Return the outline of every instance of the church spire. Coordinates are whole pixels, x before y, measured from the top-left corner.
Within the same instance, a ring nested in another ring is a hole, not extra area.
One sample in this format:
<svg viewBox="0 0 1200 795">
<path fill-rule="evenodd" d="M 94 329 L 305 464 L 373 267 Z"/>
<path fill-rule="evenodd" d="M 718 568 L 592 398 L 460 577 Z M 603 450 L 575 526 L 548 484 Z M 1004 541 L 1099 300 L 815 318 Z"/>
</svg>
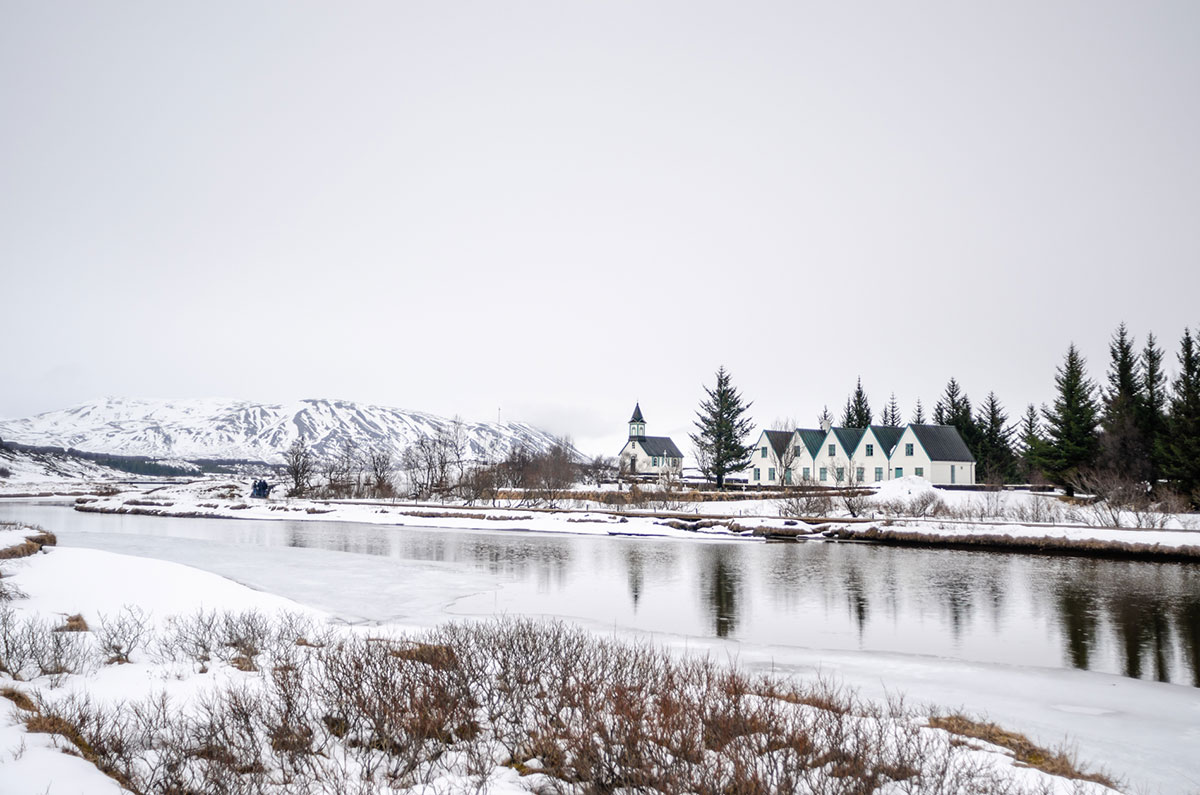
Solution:
<svg viewBox="0 0 1200 795">
<path fill-rule="evenodd" d="M 629 422 L 629 439 L 641 439 L 645 437 L 645 421 L 641 411 L 640 404 L 635 404 L 635 408 Z"/>
</svg>

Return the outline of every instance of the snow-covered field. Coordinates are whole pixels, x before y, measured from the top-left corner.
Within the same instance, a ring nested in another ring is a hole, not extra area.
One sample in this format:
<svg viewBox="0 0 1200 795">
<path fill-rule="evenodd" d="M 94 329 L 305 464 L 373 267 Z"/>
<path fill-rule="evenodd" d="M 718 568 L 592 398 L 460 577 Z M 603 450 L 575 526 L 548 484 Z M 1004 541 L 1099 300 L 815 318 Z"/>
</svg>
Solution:
<svg viewBox="0 0 1200 795">
<path fill-rule="evenodd" d="M 170 633 L 175 617 L 193 616 L 199 611 L 260 611 L 277 625 L 289 619 L 320 633 L 327 616 L 288 600 L 249 589 L 222 578 L 181 565 L 89 550 L 63 548 L 4 564 L 5 584 L 18 586 L 26 597 L 4 603 L 10 626 L 30 620 L 54 627 L 78 613 L 92 629 L 85 642 L 96 644 L 97 629 L 132 605 L 144 610 L 154 636 Z M 275 668 L 263 665 L 261 671 L 242 671 L 228 657 L 214 653 L 212 662 L 199 666 L 194 659 L 165 659 L 148 636 L 132 651 L 130 663 L 104 665 L 93 658 L 82 673 L 28 677 L 22 682 L 0 674 L 0 685 L 55 706 L 67 704 L 73 696 L 90 698 L 94 707 L 136 702 L 165 693 L 172 713 L 202 710 L 218 691 L 231 689 L 248 697 L 271 689 Z M 0 793 L 36 793 L 119 792 L 119 786 L 83 759 L 63 752 L 72 748 L 64 738 L 26 731 L 19 719 L 29 714 L 12 705 L 0 719 Z M 364 791 L 474 792 L 484 780 L 488 792 L 522 792 L 548 781 L 541 775 L 523 777 L 512 767 L 494 763 L 480 771 L 477 763 L 449 756 L 418 777 L 396 779 L 390 790 L 379 775 Z M 974 750 L 955 751 L 956 759 L 987 777 L 998 776 L 1025 791 L 1086 794 L 1110 791 L 1097 785 L 1060 779 L 1014 764 L 1008 751 L 977 741 Z M 324 791 L 339 791 L 364 773 L 361 754 L 335 742 L 323 752 L 342 761 L 341 779 L 303 785 Z M 896 737 L 919 738 L 929 758 L 950 750 L 942 731 L 915 728 L 906 719 L 890 725 Z M 333 636 L 397 637 L 405 627 L 333 628 Z M 1066 677 L 1051 699 L 1062 704 L 1087 696 Z M 1164 703 L 1152 697 L 1142 708 L 1132 704 L 1128 730 L 1136 731 L 1144 708 L 1159 709 Z M 1195 712 L 1177 708 L 1158 717 L 1169 727 L 1196 716 Z M 1105 714 L 1107 706 L 1077 707 L 1081 713 Z M 876 674 L 889 683 L 889 662 L 884 660 Z M 960 682 L 951 674 L 945 677 L 949 696 Z M 811 679 L 811 672 L 801 665 L 794 672 L 798 679 Z M 751 653 L 741 664 L 757 667 L 764 664 Z M 276 791 L 297 791 L 297 781 Z M 975 792 L 969 784 L 952 792 Z M 837 671 L 845 661 L 832 661 L 831 669 Z M 269 771 L 268 779 L 283 775 L 283 771 Z M 772 668 L 787 674 L 787 663 Z M 914 720 L 924 713 L 922 708 L 910 714 Z M 692 656 L 705 651 L 694 648 L 685 653 Z"/>
</svg>

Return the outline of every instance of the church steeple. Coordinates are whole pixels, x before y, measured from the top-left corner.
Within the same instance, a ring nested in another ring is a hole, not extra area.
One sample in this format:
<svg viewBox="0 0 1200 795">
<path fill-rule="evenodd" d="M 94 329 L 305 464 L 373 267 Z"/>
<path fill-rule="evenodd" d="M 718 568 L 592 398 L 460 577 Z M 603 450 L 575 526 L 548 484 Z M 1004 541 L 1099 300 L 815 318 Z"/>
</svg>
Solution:
<svg viewBox="0 0 1200 795">
<path fill-rule="evenodd" d="M 645 435 L 645 422 L 639 404 L 635 404 L 635 408 L 629 422 L 629 437 L 631 440 L 638 439 L 644 439 Z"/>
</svg>

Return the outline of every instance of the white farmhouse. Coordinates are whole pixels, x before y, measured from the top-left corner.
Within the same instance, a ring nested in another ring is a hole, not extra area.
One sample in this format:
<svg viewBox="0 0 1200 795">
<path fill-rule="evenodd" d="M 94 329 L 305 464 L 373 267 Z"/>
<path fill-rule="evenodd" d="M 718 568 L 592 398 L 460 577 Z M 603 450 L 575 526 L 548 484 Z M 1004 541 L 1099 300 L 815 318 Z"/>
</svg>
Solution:
<svg viewBox="0 0 1200 795">
<path fill-rule="evenodd" d="M 640 409 L 640 404 L 637 404 L 629 422 L 629 437 L 618 458 L 620 471 L 630 475 L 651 475 L 660 476 L 668 474 L 678 476 L 682 473 L 682 454 L 670 437 L 650 437 L 645 434 L 646 423 Z"/>
<path fill-rule="evenodd" d="M 891 455 L 892 478 L 911 476 L 923 477 L 936 485 L 975 485 L 975 460 L 956 428 L 951 426 L 929 425 L 909 425 L 905 429 Z"/>
<path fill-rule="evenodd" d="M 873 483 L 892 479 L 890 459 L 897 444 L 904 431 L 903 427 L 872 425 L 865 430 L 860 439 L 856 450 L 852 455 L 855 483 Z"/>
<path fill-rule="evenodd" d="M 957 430 L 951 426 L 913 425 L 902 427 L 872 425 L 865 429 L 825 427 L 821 430 L 799 429 L 792 431 L 763 430 L 755 444 L 747 477 L 749 484 L 763 486 L 796 485 L 807 482 L 830 487 L 877 483 L 907 476 L 923 477 L 936 485 L 975 485 L 975 461 Z"/>
</svg>

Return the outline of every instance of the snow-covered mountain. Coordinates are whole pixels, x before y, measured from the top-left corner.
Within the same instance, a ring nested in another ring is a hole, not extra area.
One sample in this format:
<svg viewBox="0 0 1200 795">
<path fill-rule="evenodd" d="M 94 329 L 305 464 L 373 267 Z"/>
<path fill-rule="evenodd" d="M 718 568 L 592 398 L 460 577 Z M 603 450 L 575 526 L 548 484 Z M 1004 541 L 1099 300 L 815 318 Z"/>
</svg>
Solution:
<svg viewBox="0 0 1200 795">
<path fill-rule="evenodd" d="M 418 438 L 450 430 L 455 420 L 426 413 L 338 400 L 310 399 L 280 404 L 211 399 L 157 400 L 110 398 L 23 419 L 0 421 L 0 439 L 27 444 L 72 448 L 89 452 L 147 456 L 157 459 L 237 459 L 276 462 L 297 437 L 303 436 L 319 456 L 333 454 L 347 439 L 359 447 L 386 445 L 397 455 Z M 543 451 L 553 443 L 553 435 L 524 423 L 461 422 L 470 457 L 480 459 L 502 458 L 516 445 Z"/>
</svg>

